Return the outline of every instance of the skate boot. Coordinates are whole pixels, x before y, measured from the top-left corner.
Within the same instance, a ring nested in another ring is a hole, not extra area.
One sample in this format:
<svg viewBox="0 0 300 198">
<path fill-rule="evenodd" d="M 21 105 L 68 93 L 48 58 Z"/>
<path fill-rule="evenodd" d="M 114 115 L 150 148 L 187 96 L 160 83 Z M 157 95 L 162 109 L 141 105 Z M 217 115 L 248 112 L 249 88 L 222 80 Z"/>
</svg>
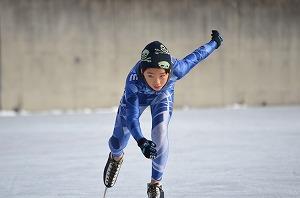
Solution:
<svg viewBox="0 0 300 198">
<path fill-rule="evenodd" d="M 148 183 L 147 187 L 148 186 L 147 192 L 148 198 L 164 198 L 164 192 L 162 188 L 162 187 L 163 186 L 158 183 L 154 184 Z"/>
<path fill-rule="evenodd" d="M 123 155 L 122 158 L 118 161 L 114 160 L 111 153 L 110 153 L 104 170 L 103 175 L 103 179 L 104 185 L 108 188 L 113 187 L 116 182 L 120 169 L 121 166 L 123 161 Z"/>
</svg>

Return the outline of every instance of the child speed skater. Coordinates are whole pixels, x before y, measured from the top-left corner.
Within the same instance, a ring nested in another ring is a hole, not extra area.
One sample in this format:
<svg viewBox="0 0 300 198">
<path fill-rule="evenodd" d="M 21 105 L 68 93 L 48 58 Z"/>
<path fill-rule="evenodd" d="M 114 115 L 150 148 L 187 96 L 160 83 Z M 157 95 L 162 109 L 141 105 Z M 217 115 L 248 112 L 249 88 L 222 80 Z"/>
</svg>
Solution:
<svg viewBox="0 0 300 198">
<path fill-rule="evenodd" d="M 154 41 L 148 44 L 142 51 L 141 58 L 128 74 L 126 81 L 124 93 L 121 99 L 117 114 L 113 133 L 109 140 L 110 153 L 106 165 L 104 169 L 103 178 L 104 183 L 107 188 L 113 187 L 117 179 L 124 157 L 124 149 L 127 145 L 128 141 L 131 135 L 136 141 L 138 146 L 145 157 L 152 160 L 152 171 L 151 180 L 147 185 L 147 194 L 149 198 L 160 198 L 164 197 L 164 193 L 161 182 L 168 158 L 169 147 L 168 138 L 168 126 L 172 115 L 174 95 L 174 88 L 175 82 L 183 77 L 195 66 L 201 61 L 207 57 L 216 49 L 220 46 L 223 40 L 218 31 L 212 29 L 211 40 L 191 53 L 181 60 L 172 57 L 165 45 L 158 41 Z M 152 120 L 151 140 L 144 137 L 140 127 L 139 119 L 143 111 L 150 105 Z"/>
</svg>

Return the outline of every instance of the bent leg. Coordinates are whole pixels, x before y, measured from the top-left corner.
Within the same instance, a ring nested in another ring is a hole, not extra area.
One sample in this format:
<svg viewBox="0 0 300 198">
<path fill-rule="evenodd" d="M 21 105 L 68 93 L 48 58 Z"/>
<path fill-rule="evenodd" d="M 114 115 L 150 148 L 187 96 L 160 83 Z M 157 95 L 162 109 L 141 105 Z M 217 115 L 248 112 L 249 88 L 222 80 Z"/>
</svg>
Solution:
<svg viewBox="0 0 300 198">
<path fill-rule="evenodd" d="M 128 129 L 124 123 L 127 123 L 124 121 L 125 119 L 122 115 L 122 110 L 120 106 L 116 117 L 115 125 L 114 129 L 113 134 L 109 140 L 109 147 L 111 151 L 113 157 L 118 157 L 122 156 L 124 148 L 127 146 L 128 141 L 130 137 L 130 133 Z"/>
</svg>

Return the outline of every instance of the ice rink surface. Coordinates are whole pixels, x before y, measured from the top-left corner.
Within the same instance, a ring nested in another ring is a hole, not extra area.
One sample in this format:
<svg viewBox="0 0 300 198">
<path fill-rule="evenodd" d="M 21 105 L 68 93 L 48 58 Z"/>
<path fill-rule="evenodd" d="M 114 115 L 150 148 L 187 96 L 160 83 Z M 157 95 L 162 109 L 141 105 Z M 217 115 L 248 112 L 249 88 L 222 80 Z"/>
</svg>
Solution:
<svg viewBox="0 0 300 198">
<path fill-rule="evenodd" d="M 229 109 L 207 109 L 175 110 L 169 128 L 170 151 L 169 159 L 163 181 L 163 186 L 166 198 L 279 198 L 300 197 L 300 107 L 268 107 L 266 108 Z M 112 131 L 115 117 L 115 113 L 111 111 L 101 111 L 96 113 L 86 114 L 80 113 L 74 114 L 50 115 L 0 116 L 0 198 L 101 198 L 104 189 L 102 179 L 102 172 L 109 152 L 107 143 Z M 107 198 L 146 198 L 146 183 L 150 180 L 151 170 L 151 161 L 144 158 L 135 142 L 131 139 L 125 151 L 125 160 L 115 187 L 108 190 Z M 141 119 L 143 130 L 146 137 L 150 137 L 151 119 L 149 112 L 145 112 Z"/>
</svg>

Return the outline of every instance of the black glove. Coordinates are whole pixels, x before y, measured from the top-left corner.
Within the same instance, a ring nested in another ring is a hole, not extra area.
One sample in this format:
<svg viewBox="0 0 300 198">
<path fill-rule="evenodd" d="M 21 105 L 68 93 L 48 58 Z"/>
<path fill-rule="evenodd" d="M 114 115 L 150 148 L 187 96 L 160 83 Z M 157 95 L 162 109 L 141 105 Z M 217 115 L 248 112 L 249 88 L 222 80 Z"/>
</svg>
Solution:
<svg viewBox="0 0 300 198">
<path fill-rule="evenodd" d="M 156 148 L 155 150 L 156 145 L 155 143 L 151 141 L 146 139 L 147 138 L 143 138 L 139 140 L 138 141 L 138 145 L 141 149 L 141 150 L 145 157 L 151 159 L 155 159 L 157 155 L 157 153 Z"/>
<path fill-rule="evenodd" d="M 217 44 L 216 50 L 217 48 L 218 50 L 218 48 L 221 44 L 221 43 L 223 40 L 218 31 L 216 30 L 212 30 L 212 35 L 211 33 L 212 39 L 212 40 L 216 42 Z"/>
</svg>

